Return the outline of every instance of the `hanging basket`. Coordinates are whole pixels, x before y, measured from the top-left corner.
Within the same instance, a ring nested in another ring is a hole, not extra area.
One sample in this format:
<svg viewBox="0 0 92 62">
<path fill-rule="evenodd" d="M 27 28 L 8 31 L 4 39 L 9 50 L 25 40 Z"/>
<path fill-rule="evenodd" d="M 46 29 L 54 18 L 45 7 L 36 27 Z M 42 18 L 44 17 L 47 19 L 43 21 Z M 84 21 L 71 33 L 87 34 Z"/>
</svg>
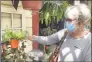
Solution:
<svg viewBox="0 0 92 62">
<path fill-rule="evenodd" d="M 29 0 L 25 1 L 23 0 L 22 3 L 23 9 L 29 10 L 32 9 L 41 9 L 42 5 L 42 1 L 35 1 Z"/>
<path fill-rule="evenodd" d="M 18 48 L 19 44 L 19 40 L 16 39 L 12 39 L 10 40 L 11 48 Z"/>
</svg>

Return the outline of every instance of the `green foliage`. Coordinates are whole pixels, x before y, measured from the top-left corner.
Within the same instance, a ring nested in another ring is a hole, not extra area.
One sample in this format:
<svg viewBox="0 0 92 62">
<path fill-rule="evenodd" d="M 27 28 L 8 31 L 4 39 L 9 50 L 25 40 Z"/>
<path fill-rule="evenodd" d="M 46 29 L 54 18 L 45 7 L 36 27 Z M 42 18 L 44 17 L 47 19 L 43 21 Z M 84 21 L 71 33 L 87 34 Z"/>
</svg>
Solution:
<svg viewBox="0 0 92 62">
<path fill-rule="evenodd" d="M 5 31 L 5 32 L 2 36 L 2 41 L 4 42 L 9 41 L 9 38 L 10 40 L 12 33 L 11 35 L 11 30 L 10 30 L 6 28 Z"/>
<path fill-rule="evenodd" d="M 5 32 L 2 36 L 2 41 L 5 42 L 10 40 L 11 39 L 16 39 L 21 40 L 25 39 L 26 33 L 25 31 L 14 31 L 10 29 L 6 28 L 5 31 Z"/>
<path fill-rule="evenodd" d="M 66 10 L 67 6 L 71 5 L 67 3 L 69 2 L 65 1 L 59 1 L 59 3 L 58 3 L 54 1 L 46 1 L 40 11 L 40 20 L 43 25 L 43 22 L 44 20 L 47 26 L 50 22 L 51 23 L 52 20 L 51 19 L 52 15 L 53 16 L 55 20 L 55 17 L 57 17 L 57 22 L 61 19 L 63 18 L 65 10 Z"/>
<path fill-rule="evenodd" d="M 26 54 L 24 50 L 25 47 L 22 47 L 27 45 L 23 45 L 23 43 L 21 47 L 17 49 L 18 48 L 10 48 L 9 45 L 6 45 L 6 48 L 4 50 L 6 51 L 3 51 L 1 58 L 3 61 L 1 62 L 26 62 L 27 55 Z M 26 41 L 21 42 L 24 43 Z"/>
<path fill-rule="evenodd" d="M 18 40 L 22 40 L 25 39 L 26 33 L 25 31 L 16 31 L 16 36 Z"/>
</svg>

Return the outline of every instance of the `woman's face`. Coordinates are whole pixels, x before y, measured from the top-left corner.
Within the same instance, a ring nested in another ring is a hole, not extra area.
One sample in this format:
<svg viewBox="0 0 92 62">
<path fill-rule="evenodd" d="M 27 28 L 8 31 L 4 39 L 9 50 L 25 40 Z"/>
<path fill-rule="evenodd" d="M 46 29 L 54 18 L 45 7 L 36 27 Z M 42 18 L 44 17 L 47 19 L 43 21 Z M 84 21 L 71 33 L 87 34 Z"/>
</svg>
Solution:
<svg viewBox="0 0 92 62">
<path fill-rule="evenodd" d="M 66 19 L 67 24 L 66 22 L 66 28 L 71 32 L 78 31 L 84 28 L 84 27 L 83 23 L 79 22 L 77 21 L 79 20 L 73 19 L 67 18 L 69 19 Z"/>
</svg>

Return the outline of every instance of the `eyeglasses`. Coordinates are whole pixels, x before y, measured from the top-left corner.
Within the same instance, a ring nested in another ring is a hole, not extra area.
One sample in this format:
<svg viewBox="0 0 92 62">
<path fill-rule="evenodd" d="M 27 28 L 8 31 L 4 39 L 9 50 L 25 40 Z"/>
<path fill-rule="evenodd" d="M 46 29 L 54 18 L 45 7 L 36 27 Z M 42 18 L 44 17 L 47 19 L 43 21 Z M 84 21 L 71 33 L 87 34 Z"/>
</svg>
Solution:
<svg viewBox="0 0 92 62">
<path fill-rule="evenodd" d="M 74 21 L 78 22 L 77 21 L 76 19 L 72 20 L 74 19 L 68 19 L 70 18 L 66 19 L 66 21 L 70 22 Z"/>
<path fill-rule="evenodd" d="M 66 21 L 71 22 L 75 20 L 73 20 L 68 18 L 67 20 L 66 18 Z"/>
</svg>

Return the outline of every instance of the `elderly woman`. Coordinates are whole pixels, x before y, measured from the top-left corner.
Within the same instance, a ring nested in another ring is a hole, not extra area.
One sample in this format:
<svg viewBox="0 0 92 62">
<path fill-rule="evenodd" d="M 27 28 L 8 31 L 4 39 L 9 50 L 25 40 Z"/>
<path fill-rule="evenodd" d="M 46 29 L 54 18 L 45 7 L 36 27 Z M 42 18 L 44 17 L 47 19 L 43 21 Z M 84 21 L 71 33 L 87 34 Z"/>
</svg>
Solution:
<svg viewBox="0 0 92 62">
<path fill-rule="evenodd" d="M 60 49 L 60 53 L 59 56 L 58 61 L 88 61 L 86 62 L 91 61 L 91 34 L 88 29 L 87 31 L 85 28 L 85 27 L 89 21 L 91 17 L 90 9 L 86 6 L 88 5 L 82 4 L 76 4 L 78 5 L 69 6 L 66 11 L 65 14 L 66 22 L 65 24 L 66 28 L 61 30 L 56 33 L 53 34 L 49 36 L 38 36 L 34 35 L 30 37 L 30 41 L 31 40 L 35 41 L 41 44 L 48 45 L 54 44 L 60 42 L 60 41 L 63 36 L 65 31 L 68 31 L 68 33 Z"/>
</svg>

